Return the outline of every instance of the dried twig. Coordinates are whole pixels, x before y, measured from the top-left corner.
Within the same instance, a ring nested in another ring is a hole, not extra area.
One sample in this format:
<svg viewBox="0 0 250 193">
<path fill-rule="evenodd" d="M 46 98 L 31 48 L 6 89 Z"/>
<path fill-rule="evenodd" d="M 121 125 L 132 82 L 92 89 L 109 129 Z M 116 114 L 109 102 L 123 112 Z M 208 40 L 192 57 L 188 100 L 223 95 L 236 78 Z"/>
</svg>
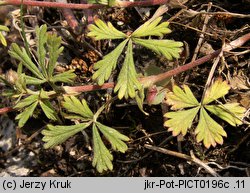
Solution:
<svg viewBox="0 0 250 193">
<path fill-rule="evenodd" d="M 215 71 L 220 60 L 223 55 L 223 52 L 225 44 L 223 44 L 222 48 L 219 54 L 215 60 L 209 73 L 209 75 L 207 79 L 207 81 L 204 88 L 202 97 L 201 101 L 203 102 L 203 100 L 204 100 L 207 89 L 210 85 Z"/>
<path fill-rule="evenodd" d="M 188 160 L 186 161 L 191 161 L 205 169 L 208 172 L 213 176 L 215 177 L 219 177 L 219 174 L 216 172 L 209 166 L 205 163 L 200 160 L 194 156 L 194 155 L 191 151 L 191 156 L 189 156 L 185 154 L 169 150 L 164 148 L 153 146 L 146 144 L 143 146 L 148 149 L 152 150 L 169 155 L 183 159 Z"/>
<path fill-rule="evenodd" d="M 201 46 L 203 42 L 204 38 L 204 32 L 206 31 L 207 25 L 210 18 L 209 15 L 206 15 L 204 21 L 203 28 L 202 26 L 202 31 L 203 33 L 201 33 L 196 47 L 194 53 L 193 58 L 192 56 L 191 62 L 196 60 L 198 54 Z M 209 3 L 208 5 L 207 12 L 209 12 L 211 8 L 212 4 L 213 3 Z"/>
</svg>

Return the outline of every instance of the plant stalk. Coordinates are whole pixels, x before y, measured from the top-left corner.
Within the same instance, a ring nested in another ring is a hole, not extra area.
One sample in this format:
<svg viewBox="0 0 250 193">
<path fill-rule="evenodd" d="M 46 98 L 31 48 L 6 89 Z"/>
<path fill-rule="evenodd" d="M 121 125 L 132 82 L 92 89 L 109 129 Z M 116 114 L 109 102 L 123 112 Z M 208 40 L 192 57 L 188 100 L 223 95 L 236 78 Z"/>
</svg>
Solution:
<svg viewBox="0 0 250 193">
<path fill-rule="evenodd" d="M 23 2 L 24 5 L 31 6 L 45 7 L 56 8 L 78 9 L 82 10 L 83 9 L 97 9 L 105 7 L 107 5 L 95 4 L 83 4 L 67 3 L 55 2 L 41 1 L 29 0 L 31 1 L 25 0 Z M 169 3 L 170 0 L 146 0 L 144 1 L 138 1 L 134 2 L 126 1 L 116 1 L 114 5 L 114 7 L 130 7 L 143 6 L 147 6 L 160 5 Z M 1 0 L 0 3 L 0 5 L 21 5 L 21 0 Z"/>
<path fill-rule="evenodd" d="M 185 65 L 176 68 L 167 72 L 156 75 L 140 78 L 139 81 L 143 84 L 145 88 L 148 87 L 153 84 L 163 80 L 167 78 L 181 73 L 204 63 L 216 57 L 220 54 L 221 50 L 222 49 L 219 49 L 212 53 L 196 60 Z M 74 87 L 67 86 L 63 86 L 63 88 L 66 94 L 76 94 L 81 92 L 85 92 L 104 89 L 113 88 L 114 88 L 115 84 L 114 82 L 109 82 L 111 83 L 105 83 L 101 86 L 97 85 L 93 85 L 73 86 Z M 247 34 L 242 36 L 228 44 L 223 48 L 223 51 L 229 51 L 236 48 L 241 46 L 245 43 L 250 40 L 250 33 Z M 13 108 L 11 107 L 3 107 L 5 108 L 0 108 L 0 115 L 9 112 L 13 110 Z M 50 96 L 57 94 L 53 91 L 47 93 Z"/>
</svg>

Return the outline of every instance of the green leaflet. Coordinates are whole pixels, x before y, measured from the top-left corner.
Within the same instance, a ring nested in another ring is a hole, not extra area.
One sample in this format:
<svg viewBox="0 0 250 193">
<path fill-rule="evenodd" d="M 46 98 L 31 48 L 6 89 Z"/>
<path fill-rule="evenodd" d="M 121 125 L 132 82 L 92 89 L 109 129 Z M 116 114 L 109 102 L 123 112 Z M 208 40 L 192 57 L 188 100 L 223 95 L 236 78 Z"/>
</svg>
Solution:
<svg viewBox="0 0 250 193">
<path fill-rule="evenodd" d="M 135 99 L 139 108 L 145 115 L 150 115 L 148 113 L 144 111 L 143 106 L 144 99 L 145 97 L 143 85 L 140 90 L 136 91 L 136 94 Z"/>
<path fill-rule="evenodd" d="M 128 41 L 128 39 L 126 39 L 116 47 L 113 51 L 108 54 L 104 56 L 104 58 L 96 63 L 95 62 L 94 69 L 97 70 L 94 74 L 92 78 L 95 80 L 97 80 L 98 85 L 103 85 L 106 80 L 108 80 L 111 74 L 112 70 L 116 69 L 117 61 L 123 50 Z"/>
<path fill-rule="evenodd" d="M 160 55 L 161 55 L 165 56 L 168 60 L 172 60 L 174 58 L 179 58 L 180 56 L 181 48 L 183 45 L 183 43 L 181 42 L 177 42 L 173 40 L 157 40 L 147 39 L 133 38 L 133 42 L 134 42 L 143 46 L 151 50 Z"/>
<path fill-rule="evenodd" d="M 167 102 L 168 104 L 172 105 L 171 109 L 174 110 L 190 107 L 194 107 L 198 105 L 199 105 L 199 103 L 188 86 L 185 85 L 183 86 L 184 90 L 183 90 L 179 87 L 175 85 L 173 87 L 173 92 L 167 92 L 166 96 Z"/>
<path fill-rule="evenodd" d="M 48 51 L 49 55 L 48 70 L 47 69 L 49 78 L 51 78 L 53 74 L 54 70 L 55 66 L 56 68 L 56 63 L 59 57 L 59 56 L 62 52 L 64 48 L 59 46 L 61 46 L 61 37 L 57 37 L 56 34 L 49 34 L 48 36 L 47 43 Z M 70 81 L 75 77 L 70 77 L 69 79 Z M 63 82 L 65 81 L 60 81 Z"/>
<path fill-rule="evenodd" d="M 39 27 L 36 27 L 35 32 L 36 30 L 37 46 L 37 51 L 38 63 L 41 68 L 41 69 L 43 76 L 47 78 L 48 76 L 46 63 L 45 59 L 46 53 L 45 45 L 47 41 L 47 27 L 46 25 L 42 25 L 39 29 Z"/>
<path fill-rule="evenodd" d="M 4 31 L 9 32 L 9 28 L 3 25 L 0 25 L 0 31 Z"/>
<path fill-rule="evenodd" d="M 228 103 L 224 104 L 206 105 L 209 103 L 227 94 L 230 88 L 226 82 L 219 78 L 207 89 L 203 102 L 203 104 L 197 101 L 189 87 L 184 85 L 182 89 L 174 84 L 172 92 L 168 91 L 166 95 L 166 101 L 169 105 L 173 105 L 171 109 L 180 110 L 176 112 L 169 112 L 164 115 L 168 120 L 164 124 L 164 126 L 168 127 L 168 130 L 173 132 L 173 136 L 180 134 L 180 133 L 184 135 L 188 132 L 188 130 L 192 125 L 194 119 L 197 115 L 198 111 L 200 111 L 198 124 L 195 130 L 197 142 L 203 141 L 204 146 L 208 149 L 211 145 L 215 147 L 217 143 L 222 145 L 223 141 L 223 137 L 226 137 L 227 135 L 221 125 L 220 125 L 212 119 L 205 109 L 224 120 L 233 126 L 242 124 L 242 120 L 244 116 L 245 108 L 241 107 L 238 103 Z M 191 108 L 189 107 L 194 107 L 187 110 L 182 108 Z"/>
<path fill-rule="evenodd" d="M 7 46 L 7 44 L 6 40 L 1 31 L 4 31 L 9 32 L 9 28 L 5 26 L 1 25 L 0 26 L 0 43 L 1 41 L 2 45 Z"/>
<path fill-rule="evenodd" d="M 39 85 L 44 83 L 47 81 L 45 79 L 41 79 L 26 75 L 24 75 L 24 76 L 26 80 L 26 84 L 27 84 Z"/>
<path fill-rule="evenodd" d="M 230 89 L 230 87 L 226 81 L 224 81 L 220 78 L 212 84 L 213 85 L 209 87 L 206 92 L 205 95 L 204 99 L 202 103 L 204 104 L 208 104 L 217 99 L 222 97 L 227 94 Z"/>
<path fill-rule="evenodd" d="M 39 96 L 37 95 L 31 95 L 26 98 L 17 103 L 14 108 L 19 109 L 21 109 L 32 104 L 33 103 L 38 100 Z"/>
<path fill-rule="evenodd" d="M 91 31 L 87 34 L 89 37 L 93 37 L 95 40 L 112 39 L 123 39 L 127 37 L 126 34 L 123 33 L 118 30 L 109 22 L 107 24 L 98 18 L 96 18 L 94 19 L 95 25 L 93 24 L 89 25 L 88 28 Z"/>
<path fill-rule="evenodd" d="M 114 93 L 118 91 L 118 98 L 121 99 L 124 97 L 127 99 L 129 97 L 134 98 L 136 94 L 136 90 L 140 90 L 142 86 L 137 79 L 137 74 L 135 68 L 133 59 L 132 46 L 132 42 L 131 39 L 128 43 L 127 53 L 125 58 L 124 63 L 120 72 L 117 83 L 114 89 Z"/>
<path fill-rule="evenodd" d="M 135 31 L 132 33 L 131 37 L 136 37 L 134 38 L 149 36 L 158 36 L 162 38 L 165 34 L 171 33 L 171 31 L 168 27 L 169 23 L 168 22 L 164 22 L 159 25 L 158 25 L 162 19 L 162 17 L 159 17 L 157 18 L 151 22 L 149 21 L 146 22 Z"/>
<path fill-rule="evenodd" d="M 181 133 L 183 136 L 186 135 L 188 129 L 191 128 L 193 121 L 199 110 L 199 107 L 195 107 L 188 110 L 179 111 L 175 112 L 169 112 L 164 115 L 164 117 L 169 118 L 164 124 L 164 126 L 169 128 L 168 131 L 172 131 L 172 135 L 175 136 L 179 135 Z"/>
<path fill-rule="evenodd" d="M 208 149 L 211 145 L 215 147 L 216 145 L 216 143 L 221 144 L 223 143 L 223 139 L 222 136 L 226 137 L 227 135 L 221 125 L 220 125 L 211 118 L 203 107 L 201 107 L 200 112 L 200 116 L 198 125 L 196 129 L 195 130 L 197 142 L 203 141 L 204 146 Z"/>
<path fill-rule="evenodd" d="M 80 115 L 81 115 L 83 121 L 88 120 L 89 120 L 93 118 L 93 113 L 89 108 L 85 100 L 83 98 L 81 102 L 74 96 L 69 96 L 71 97 L 64 97 L 64 102 L 62 104 L 65 109 L 70 112 L 73 113 Z"/>
<path fill-rule="evenodd" d="M 205 108 L 211 112 L 212 113 L 219 117 L 230 124 L 230 125 L 235 126 L 240 125 L 242 124 L 242 120 L 244 116 L 244 112 L 247 110 L 245 108 L 240 106 L 239 103 L 227 103 L 229 104 L 219 105 L 205 105 Z"/>
<path fill-rule="evenodd" d="M 43 141 L 46 142 L 44 146 L 46 148 L 54 147 L 55 146 L 62 143 L 72 136 L 88 127 L 90 125 L 90 121 L 89 123 L 83 123 L 75 125 L 67 126 L 56 126 L 48 125 L 47 128 L 42 131 L 43 136 L 44 134 Z"/>
<path fill-rule="evenodd" d="M 48 118 L 52 120 L 56 120 L 58 119 L 57 114 L 53 107 L 49 101 L 50 100 L 41 100 L 40 99 L 39 104 L 41 107 L 43 111 L 47 117 Z"/>
<path fill-rule="evenodd" d="M 98 122 L 96 122 L 96 125 L 98 128 L 103 134 L 107 140 L 111 143 L 113 150 L 122 152 L 124 154 L 128 147 L 127 146 L 123 141 L 129 141 L 129 138 L 127 136 L 123 135 L 116 130 L 110 127 L 104 125 Z"/>
<path fill-rule="evenodd" d="M 18 60 L 27 68 L 38 78 L 42 80 L 45 79 L 37 67 L 32 61 L 29 57 L 25 49 L 23 47 L 22 49 L 15 43 L 14 42 L 11 46 L 11 49 L 9 50 L 9 54 L 14 58 Z"/>
<path fill-rule="evenodd" d="M 54 83 L 59 82 L 69 83 L 73 83 L 74 78 L 75 80 L 76 74 L 75 75 L 74 70 L 69 70 L 67 71 L 66 71 L 62 73 L 57 74 L 50 78 L 50 81 Z"/>
<path fill-rule="evenodd" d="M 30 117 L 32 116 L 35 109 L 38 103 L 38 101 L 35 101 L 35 102 L 31 104 L 31 105 L 26 108 L 25 108 L 23 112 L 17 115 L 15 119 L 18 120 L 18 127 L 21 127 L 19 128 L 23 127 Z"/>
<path fill-rule="evenodd" d="M 112 159 L 113 161 L 113 156 L 104 144 L 101 138 L 97 128 L 95 124 L 94 123 L 92 127 L 94 150 L 94 155 L 92 163 L 93 167 L 96 167 L 97 171 L 101 173 L 104 171 L 111 170 L 113 170 Z"/>
</svg>

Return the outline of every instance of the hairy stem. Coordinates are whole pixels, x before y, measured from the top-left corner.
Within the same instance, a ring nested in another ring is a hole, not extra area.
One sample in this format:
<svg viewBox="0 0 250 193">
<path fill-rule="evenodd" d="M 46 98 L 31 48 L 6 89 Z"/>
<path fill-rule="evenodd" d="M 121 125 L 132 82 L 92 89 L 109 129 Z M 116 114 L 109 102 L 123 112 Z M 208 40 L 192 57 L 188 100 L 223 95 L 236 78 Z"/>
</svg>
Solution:
<svg viewBox="0 0 250 193">
<path fill-rule="evenodd" d="M 142 78 L 139 79 L 140 83 L 141 83 L 146 87 L 163 80 L 169 77 L 173 76 L 202 64 L 216 57 L 220 54 L 221 50 L 222 49 L 219 49 L 212 53 L 196 60 L 185 65 L 181 66 L 169 71 L 156 75 L 146 77 Z M 110 83 L 106 83 L 101 86 L 95 85 L 74 86 L 72 87 L 68 86 L 64 86 L 63 88 L 67 95 L 68 94 L 76 94 L 82 92 L 92 91 L 97 90 L 112 88 L 114 88 L 115 84 L 116 83 L 112 82 Z M 250 40 L 250 33 L 247 34 L 242 36 L 228 44 L 227 43 L 223 49 L 223 51 L 229 51 L 236 48 L 241 46 L 245 43 Z M 3 114 L 13 110 L 11 107 L 0 108 L 0 114 Z M 56 94 L 53 90 L 51 92 L 47 94 L 50 96 Z"/>
<path fill-rule="evenodd" d="M 103 7 L 107 5 L 95 4 L 84 4 L 66 3 L 58 2 L 38 1 L 32 0 L 30 1 L 24 0 L 23 3 L 24 5 L 33 6 L 57 8 L 77 9 L 97 9 Z M 119 7 L 127 7 L 144 6 L 148 6 L 165 4 L 169 3 L 170 0 L 149 0 L 132 2 L 128 1 L 118 1 L 120 0 L 116 1 L 114 6 Z M 0 3 L 0 5 L 21 5 L 21 0 L 1 0 Z"/>
</svg>

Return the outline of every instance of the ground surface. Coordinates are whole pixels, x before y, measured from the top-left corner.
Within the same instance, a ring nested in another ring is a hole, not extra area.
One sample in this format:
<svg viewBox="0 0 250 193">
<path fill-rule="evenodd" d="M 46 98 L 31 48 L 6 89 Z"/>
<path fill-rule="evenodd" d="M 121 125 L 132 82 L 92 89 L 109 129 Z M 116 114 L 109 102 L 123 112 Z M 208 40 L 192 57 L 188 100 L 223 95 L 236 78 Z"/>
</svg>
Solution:
<svg viewBox="0 0 250 193">
<path fill-rule="evenodd" d="M 42 135 L 38 133 L 45 124 L 42 117 L 32 118 L 21 131 L 17 129 L 15 120 L 16 112 L 10 112 L 0 117 L 0 176 L 211 176 L 211 174 L 198 165 L 186 160 L 146 149 L 144 145 L 149 144 L 189 155 L 192 150 L 196 157 L 201 160 L 221 176 L 250 176 L 250 156 L 249 125 L 245 124 L 235 128 L 219 120 L 218 121 L 227 132 L 228 137 L 224 139 L 224 144 L 208 150 L 201 144 L 194 141 L 194 137 L 191 133 L 179 140 L 163 127 L 163 112 L 168 108 L 164 104 L 153 106 L 145 105 L 145 110 L 149 113 L 149 117 L 144 115 L 133 101 L 118 101 L 111 106 L 109 112 L 103 117 L 103 121 L 131 138 L 128 151 L 124 154 L 114 152 L 113 171 L 100 174 L 91 166 L 92 156 L 91 141 L 84 139 L 81 132 L 68 140 L 63 144 L 47 150 L 43 149 Z M 187 13 L 179 13 L 183 8 L 174 5 L 164 16 L 164 20 L 171 20 L 170 28 L 174 31 L 167 38 L 185 42 L 185 50 L 178 62 L 168 62 L 147 50 L 139 49 L 135 51 L 135 62 L 139 70 L 143 70 L 149 63 L 155 63 L 164 70 L 190 62 L 199 39 L 199 34 L 196 30 L 201 31 L 204 24 L 205 15 L 197 14 L 207 10 L 207 3 L 212 2 L 211 12 L 226 12 L 227 14 L 210 15 L 205 32 L 211 35 L 205 35 L 202 47 L 197 57 L 204 56 L 214 50 L 221 48 L 223 42 L 230 42 L 245 34 L 250 32 L 250 2 L 246 0 L 225 1 L 206 1 L 190 0 L 185 4 Z M 61 62 L 62 68 L 72 65 L 74 60 L 84 60 L 89 68 L 99 58 L 78 40 L 82 34 L 73 36 L 61 26 L 66 26 L 65 21 L 60 12 L 54 9 L 34 8 L 27 8 L 25 23 L 30 31 L 30 40 L 32 44 L 34 26 L 46 23 L 63 37 L 65 49 Z M 250 104 L 250 65 L 249 52 L 241 52 L 250 48 L 249 41 L 244 47 L 236 50 L 232 53 L 224 55 L 225 61 L 219 64 L 218 70 L 214 73 L 215 77 L 221 76 L 228 81 L 233 88 L 227 96 L 226 100 L 236 101 L 249 110 Z M 158 6 L 153 7 L 120 9 L 109 8 L 93 12 L 106 21 L 110 21 L 120 30 L 133 30 L 143 23 L 143 19 L 152 16 Z M 14 26 L 13 13 L 18 7 L 7 6 L 9 7 L 0 7 L 0 23 L 8 26 L 11 30 L 6 36 L 8 43 L 7 47 L 0 47 L 0 74 L 4 74 L 10 69 L 16 70 L 16 64 L 7 54 L 8 46 L 13 42 L 23 45 L 18 29 Z M 201 97 L 203 87 L 205 84 L 213 62 L 210 61 L 198 67 L 173 78 L 178 85 L 187 84 Z M 75 71 L 78 76 L 76 85 L 91 81 L 92 71 L 80 68 Z M 96 43 L 86 39 L 88 43 L 104 53 L 110 52 L 109 42 L 102 42 Z M 90 101 L 94 103 L 111 90 L 85 94 Z M 1 96 L 0 101 L 0 107 L 11 106 L 12 100 Z M 75 14 L 78 20 L 84 20 L 84 13 L 78 10 Z M 37 134 L 30 142 L 26 141 L 33 133 Z M 249 112 L 244 119 L 249 122 Z M 115 47 L 114 41 L 111 45 Z"/>
</svg>

